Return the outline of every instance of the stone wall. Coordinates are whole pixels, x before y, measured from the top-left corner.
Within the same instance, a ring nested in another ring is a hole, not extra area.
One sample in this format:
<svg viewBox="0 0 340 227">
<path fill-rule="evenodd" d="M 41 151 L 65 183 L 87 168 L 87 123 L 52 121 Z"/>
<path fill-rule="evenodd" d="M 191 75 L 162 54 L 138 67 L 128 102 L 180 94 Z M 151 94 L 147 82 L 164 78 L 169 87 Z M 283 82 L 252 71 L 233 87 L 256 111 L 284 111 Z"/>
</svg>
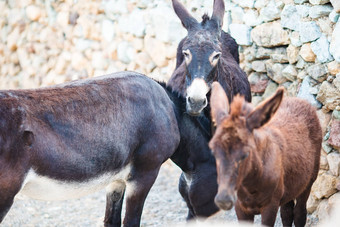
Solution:
<svg viewBox="0 0 340 227">
<path fill-rule="evenodd" d="M 152 1 L 148 0 L 142 1 L 109 0 L 97 1 L 81 0 L 77 1 L 71 0 L 62 1 L 52 0 L 17 0 L 5 1 L 1 0 L 0 6 L 0 88 L 27 88 L 50 85 L 80 78 L 96 76 L 116 71 L 133 70 L 159 78 L 168 79 L 174 67 L 176 48 L 176 44 L 186 33 L 174 14 L 168 1 Z"/>
<path fill-rule="evenodd" d="M 186 33 L 172 9 L 170 0 L 104 0 L 100 1 L 78 0 L 12 0 L 8 1 L 0 0 L 0 89 L 30 88 L 50 85 L 76 79 L 96 76 L 117 71 L 128 70 L 137 71 L 160 80 L 167 80 L 174 69 L 176 48 L 179 41 Z M 322 125 L 324 138 L 320 173 L 308 202 L 308 211 L 322 219 L 340 195 L 339 173 L 340 161 L 340 22 L 340 0 L 226 0 L 226 12 L 223 26 L 236 40 L 240 45 L 241 66 L 249 76 L 253 95 L 254 105 L 273 93 L 278 86 L 285 86 L 288 96 L 298 96 L 306 99 L 318 108 L 318 114 Z M 197 19 L 206 12 L 212 13 L 212 0 L 184 0 L 183 2 Z"/>
</svg>

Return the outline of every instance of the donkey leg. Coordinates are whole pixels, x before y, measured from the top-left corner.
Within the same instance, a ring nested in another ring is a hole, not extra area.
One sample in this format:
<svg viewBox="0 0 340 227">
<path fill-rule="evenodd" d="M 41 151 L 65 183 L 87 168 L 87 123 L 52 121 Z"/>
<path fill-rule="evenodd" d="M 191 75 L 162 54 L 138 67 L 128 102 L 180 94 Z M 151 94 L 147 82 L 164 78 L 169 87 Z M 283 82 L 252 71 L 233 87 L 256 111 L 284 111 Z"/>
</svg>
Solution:
<svg viewBox="0 0 340 227">
<path fill-rule="evenodd" d="M 292 200 L 287 203 L 281 206 L 280 211 L 281 219 L 284 227 L 285 226 L 292 226 L 292 225 L 294 218 L 294 208 L 295 204 L 293 200 Z"/>
<path fill-rule="evenodd" d="M 292 226 L 292 225 L 294 218 L 294 205 L 295 205 L 293 200 L 292 200 L 287 203 L 281 206 L 280 209 L 280 213 L 283 226 Z"/>
<path fill-rule="evenodd" d="M 188 193 L 189 189 L 187 183 L 183 174 L 184 173 L 182 173 L 179 180 L 179 184 L 178 188 L 180 193 L 182 197 L 185 201 L 189 210 L 188 209 L 187 221 L 191 220 L 196 217 L 195 213 L 191 204 L 190 201 Z"/>
<path fill-rule="evenodd" d="M 127 184 L 126 195 L 126 212 L 123 224 L 126 227 L 135 227 L 140 226 L 140 222 L 143 208 L 146 197 L 155 181 L 159 171 L 160 166 L 156 169 L 146 171 L 139 169 L 135 169 L 129 180 Z"/>
<path fill-rule="evenodd" d="M 0 174 L 0 223 L 2 222 L 12 205 L 14 201 L 16 194 L 20 191 L 22 184 L 24 180 L 24 171 L 12 168 L 8 168 L 5 170 L 4 168 Z M 6 167 L 6 163 L 5 166 L 0 160 L 0 166 L 2 165 Z"/>
<path fill-rule="evenodd" d="M 261 212 L 261 221 L 262 225 L 269 226 L 274 226 L 275 224 L 276 217 L 279 207 L 279 203 L 274 203 L 265 207 Z"/>
<path fill-rule="evenodd" d="M 296 204 L 294 210 L 294 223 L 295 227 L 305 226 L 306 222 L 307 214 L 306 204 L 311 190 L 311 187 L 308 187 L 296 200 Z"/>
<path fill-rule="evenodd" d="M 192 177 L 192 180 L 189 186 L 188 196 L 195 215 L 199 218 L 206 218 L 218 212 L 220 210 L 215 203 L 214 199 L 217 193 L 218 188 L 216 177 L 216 175 L 205 172 L 210 166 L 206 168 L 199 168 Z"/>
<path fill-rule="evenodd" d="M 14 199 L 16 195 L 19 191 L 21 187 L 21 180 L 14 177 L 12 178 L 6 178 L 2 176 L 0 172 L 0 223 L 1 223 L 10 209 L 14 201 Z M 7 179 L 5 180 L 2 182 L 3 179 Z M 13 173 L 15 173 L 14 170 Z"/>
<path fill-rule="evenodd" d="M 121 225 L 121 213 L 123 201 L 123 199 L 125 191 L 125 183 L 123 182 L 115 182 L 113 183 L 107 187 L 106 204 L 106 209 L 104 221 L 104 226 L 107 227 L 120 227 Z"/>
<path fill-rule="evenodd" d="M 14 200 L 14 196 L 13 198 L 4 199 L 6 198 L 3 198 L 0 194 L 0 223 L 2 222 L 12 205 Z"/>
<path fill-rule="evenodd" d="M 239 205 L 239 201 L 237 201 L 235 205 L 235 210 L 238 220 L 241 221 L 254 222 L 254 215 L 252 214 L 248 214 L 244 212 L 241 208 L 240 203 Z"/>
</svg>

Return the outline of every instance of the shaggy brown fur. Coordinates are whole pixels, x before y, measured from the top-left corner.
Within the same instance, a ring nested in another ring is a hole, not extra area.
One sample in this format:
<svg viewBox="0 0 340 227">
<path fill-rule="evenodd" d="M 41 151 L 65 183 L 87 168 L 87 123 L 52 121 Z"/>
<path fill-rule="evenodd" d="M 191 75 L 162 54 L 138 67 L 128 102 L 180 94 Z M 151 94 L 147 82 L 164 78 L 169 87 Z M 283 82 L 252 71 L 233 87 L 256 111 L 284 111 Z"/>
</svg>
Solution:
<svg viewBox="0 0 340 227">
<path fill-rule="evenodd" d="M 214 83 L 211 99 L 212 117 L 217 123 L 217 131 L 210 142 L 210 146 L 216 158 L 219 188 L 215 200 L 218 206 L 223 209 L 230 209 L 234 202 L 236 189 L 237 197 L 235 208 L 239 220 L 253 220 L 255 214 L 261 214 L 263 225 L 274 226 L 277 211 L 281 205 L 281 217 L 284 226 L 291 226 L 294 220 L 295 226 L 304 226 L 306 222 L 306 204 L 312 185 L 318 174 L 322 134 L 320 124 L 314 108 L 306 101 L 296 98 L 284 98 L 282 102 L 283 94 L 283 88 L 279 89 L 274 95 L 263 102 L 258 107 L 254 108 L 240 97 L 235 98 L 230 107 L 230 114 L 228 114 L 229 102 L 220 84 Z"/>
</svg>

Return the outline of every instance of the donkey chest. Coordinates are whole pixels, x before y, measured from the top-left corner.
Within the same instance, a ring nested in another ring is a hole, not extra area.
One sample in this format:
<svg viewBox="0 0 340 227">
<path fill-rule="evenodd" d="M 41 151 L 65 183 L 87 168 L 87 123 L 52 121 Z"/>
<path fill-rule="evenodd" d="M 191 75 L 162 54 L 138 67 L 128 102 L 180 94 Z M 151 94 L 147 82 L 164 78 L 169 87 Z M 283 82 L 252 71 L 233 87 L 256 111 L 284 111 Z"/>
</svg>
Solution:
<svg viewBox="0 0 340 227">
<path fill-rule="evenodd" d="M 82 182 L 66 181 L 53 179 L 46 176 L 38 175 L 35 171 L 31 169 L 26 176 L 21 188 L 20 192 L 18 194 L 19 196 L 28 197 L 33 199 L 50 201 L 59 200 L 63 200 L 79 198 L 86 195 L 93 193 L 102 189 L 106 187 L 109 190 L 116 190 L 111 187 L 125 187 L 126 182 L 130 174 L 131 170 L 131 166 L 128 165 L 122 169 L 118 172 L 112 173 L 106 173 L 84 181 Z"/>
<path fill-rule="evenodd" d="M 257 214 L 259 214 L 262 208 L 269 204 L 272 200 L 273 196 L 273 193 L 268 192 L 264 192 L 260 190 L 252 190 L 251 192 L 245 188 L 240 188 L 238 191 L 238 199 L 241 205 L 242 209 L 248 213 Z"/>
</svg>

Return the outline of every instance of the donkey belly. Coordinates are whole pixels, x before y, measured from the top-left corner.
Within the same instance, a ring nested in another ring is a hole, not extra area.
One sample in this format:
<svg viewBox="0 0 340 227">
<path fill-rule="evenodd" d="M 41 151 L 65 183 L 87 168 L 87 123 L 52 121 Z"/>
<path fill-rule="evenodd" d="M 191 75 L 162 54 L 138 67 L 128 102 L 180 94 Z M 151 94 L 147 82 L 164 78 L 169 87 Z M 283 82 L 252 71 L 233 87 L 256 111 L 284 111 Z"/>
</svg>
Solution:
<svg viewBox="0 0 340 227">
<path fill-rule="evenodd" d="M 124 187 L 129 174 L 131 170 L 131 166 L 129 165 L 122 169 L 118 172 L 114 173 L 106 173 L 97 177 L 89 179 L 83 182 L 67 181 L 58 180 L 36 174 L 32 169 L 29 171 L 18 195 L 22 195 L 34 199 L 51 201 L 72 199 L 79 198 L 86 195 L 93 193 L 106 187 L 111 191 L 115 189 L 112 187 Z"/>
</svg>

